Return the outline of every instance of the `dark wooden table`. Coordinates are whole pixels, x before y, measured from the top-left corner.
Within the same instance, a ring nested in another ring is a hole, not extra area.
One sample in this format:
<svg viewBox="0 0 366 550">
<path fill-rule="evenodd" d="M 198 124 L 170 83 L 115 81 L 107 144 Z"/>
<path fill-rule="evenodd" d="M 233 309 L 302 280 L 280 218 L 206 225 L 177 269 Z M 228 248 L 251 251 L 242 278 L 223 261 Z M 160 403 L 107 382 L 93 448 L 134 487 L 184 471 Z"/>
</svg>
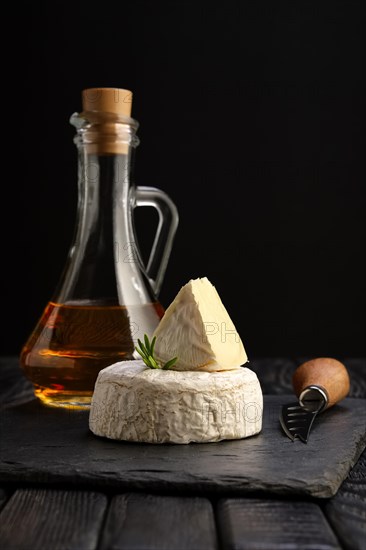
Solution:
<svg viewBox="0 0 366 550">
<path fill-rule="evenodd" d="M 116 550 L 123 549 L 144 550 L 165 549 L 169 550 L 238 549 L 260 550 L 293 549 L 321 550 L 345 548 L 351 550 L 366 550 L 366 450 L 361 456 L 334 497 L 329 499 L 259 494 L 216 495 L 200 493 L 196 495 L 168 494 L 162 490 L 149 493 L 132 490 L 123 493 L 112 488 L 58 485 L 40 481 L 0 479 L 0 550 L 35 550 L 39 549 L 86 550 Z M 0 362 L 0 404 L 2 410 L 19 407 L 32 400 L 32 390 L 19 368 L 17 357 L 3 357 Z M 258 374 L 264 394 L 292 394 L 291 381 L 292 372 L 305 358 L 293 359 L 255 359 L 250 366 Z M 350 397 L 366 398 L 366 359 L 343 359 L 351 375 Z M 0 446 L 6 446 L 7 442 L 1 437 Z"/>
</svg>

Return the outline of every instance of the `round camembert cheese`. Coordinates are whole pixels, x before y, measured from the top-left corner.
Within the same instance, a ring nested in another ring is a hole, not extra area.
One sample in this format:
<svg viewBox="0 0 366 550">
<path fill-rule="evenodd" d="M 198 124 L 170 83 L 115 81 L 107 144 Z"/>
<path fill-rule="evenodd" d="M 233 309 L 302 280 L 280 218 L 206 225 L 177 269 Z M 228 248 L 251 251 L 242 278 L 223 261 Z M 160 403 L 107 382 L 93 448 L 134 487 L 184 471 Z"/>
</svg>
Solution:
<svg viewBox="0 0 366 550">
<path fill-rule="evenodd" d="M 246 367 L 241 367 L 228 371 L 214 372 L 192 371 L 174 371 L 148 368 L 141 359 L 117 363 L 102 370 L 98 375 L 92 400 L 89 421 L 90 430 L 96 435 L 119 440 L 152 443 L 169 443 L 212 442 L 249 437 L 260 432 L 262 425 L 263 398 L 260 385 L 255 373 Z"/>
</svg>

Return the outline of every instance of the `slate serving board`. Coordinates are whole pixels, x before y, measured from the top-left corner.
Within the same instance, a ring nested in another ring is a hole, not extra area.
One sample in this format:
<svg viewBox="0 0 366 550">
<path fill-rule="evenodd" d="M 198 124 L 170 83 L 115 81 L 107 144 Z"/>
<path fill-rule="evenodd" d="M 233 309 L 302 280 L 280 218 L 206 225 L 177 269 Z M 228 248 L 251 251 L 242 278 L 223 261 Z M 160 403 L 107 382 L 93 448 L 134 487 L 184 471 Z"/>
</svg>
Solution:
<svg viewBox="0 0 366 550">
<path fill-rule="evenodd" d="M 248 439 L 205 444 L 173 445 L 153 445 L 118 442 L 96 437 L 88 429 L 88 412 L 82 412 L 45 408 L 36 401 L 2 411 L 0 415 L 0 483 L 28 482 L 33 484 L 46 483 L 84 487 L 101 487 L 116 490 L 137 490 L 176 493 L 235 495 L 262 492 L 278 494 L 306 495 L 326 498 L 334 495 L 366 446 L 366 413 L 365 400 L 348 398 L 316 418 L 308 444 L 290 441 L 282 432 L 278 419 L 281 406 L 294 400 L 293 396 L 264 396 L 263 428 L 261 433 Z"/>
</svg>

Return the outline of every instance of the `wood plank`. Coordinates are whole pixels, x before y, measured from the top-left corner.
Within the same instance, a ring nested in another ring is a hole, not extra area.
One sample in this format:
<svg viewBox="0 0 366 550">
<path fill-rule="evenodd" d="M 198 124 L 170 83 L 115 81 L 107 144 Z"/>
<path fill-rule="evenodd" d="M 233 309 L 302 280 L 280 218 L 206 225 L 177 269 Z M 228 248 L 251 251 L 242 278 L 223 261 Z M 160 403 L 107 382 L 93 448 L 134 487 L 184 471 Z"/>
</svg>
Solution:
<svg viewBox="0 0 366 550">
<path fill-rule="evenodd" d="M 258 358 L 250 361 L 250 367 L 257 375 L 260 381 L 263 393 L 280 395 L 283 394 L 289 394 L 293 392 L 292 383 L 292 376 L 295 369 L 304 361 L 311 359 L 311 357 L 302 357 L 292 360 L 285 358 Z M 344 363 L 349 373 L 351 384 L 349 397 L 362 398 L 366 398 L 366 359 L 362 358 L 342 358 L 336 357 Z"/>
<path fill-rule="evenodd" d="M 18 550 L 22 549 L 43 550 L 47 549 L 58 550 L 94 550 L 97 546 L 99 533 L 107 505 L 107 499 L 104 495 L 92 492 L 30 489 L 26 490 L 17 490 L 12 496 L 0 514 L 0 547 L 9 550 Z"/>
<path fill-rule="evenodd" d="M 336 550 L 340 548 L 336 538 L 325 518 L 319 506 L 313 503 L 305 502 L 251 499 L 228 499 L 218 502 L 217 513 L 218 527 L 223 550 L 257 550 L 261 549 L 270 550 L 312 550 Z"/>
<path fill-rule="evenodd" d="M 249 366 L 257 375 L 261 385 L 263 394 L 276 395 L 291 394 L 293 390 L 291 383 L 292 375 L 297 365 L 295 361 L 284 358 L 258 358 L 250 361 Z"/>
<path fill-rule="evenodd" d="M 366 359 L 356 358 L 351 358 L 349 359 L 345 359 L 344 363 L 346 366 L 350 375 L 350 380 L 351 384 L 349 396 L 357 398 L 366 398 Z"/>
<path fill-rule="evenodd" d="M 217 536 L 212 506 L 209 500 L 202 498 L 156 496 L 147 494 L 129 494 L 117 496 L 113 499 L 104 528 L 102 541 L 100 550 L 140 550 L 144 549 L 155 550 L 214 550 L 218 548 Z"/>
<path fill-rule="evenodd" d="M 335 497 L 326 504 L 325 513 L 330 523 L 344 547 L 349 550 L 365 550 L 366 546 L 366 451 L 365 451 L 343 484 Z"/>
<path fill-rule="evenodd" d="M 281 405 L 292 400 L 293 396 L 265 396 L 263 429 L 261 434 L 247 439 L 206 444 L 176 445 L 156 445 L 130 444 L 96 437 L 88 430 L 88 413 L 42 407 L 36 402 L 3 411 L 0 417 L 3 440 L 8 443 L 0 448 L 0 482 L 15 483 L 19 482 L 68 484 L 91 487 L 110 487 L 114 490 L 155 492 L 184 491 L 198 496 L 207 493 L 221 493 L 240 495 L 249 492 L 257 491 L 281 494 L 310 495 L 323 498 L 334 495 L 365 447 L 366 417 L 365 401 L 360 399 L 347 399 L 319 416 L 314 424 L 309 442 L 305 445 L 300 441 L 292 442 L 282 432 L 278 418 Z"/>
<path fill-rule="evenodd" d="M 0 512 L 1 510 L 5 504 L 9 497 L 9 496 L 6 490 L 2 488 L 0 488 Z"/>
</svg>

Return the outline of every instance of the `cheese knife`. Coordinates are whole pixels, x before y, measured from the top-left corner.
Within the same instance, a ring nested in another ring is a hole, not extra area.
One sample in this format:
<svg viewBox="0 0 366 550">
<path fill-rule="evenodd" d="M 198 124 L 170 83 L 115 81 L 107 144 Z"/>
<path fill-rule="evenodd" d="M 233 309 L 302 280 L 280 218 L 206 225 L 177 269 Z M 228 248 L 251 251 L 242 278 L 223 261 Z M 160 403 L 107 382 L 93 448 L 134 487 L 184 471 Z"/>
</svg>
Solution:
<svg viewBox="0 0 366 550">
<path fill-rule="evenodd" d="M 331 358 L 316 358 L 301 364 L 295 371 L 292 378 L 292 383 L 295 393 L 298 398 L 298 402 L 291 403 L 283 406 L 280 414 L 280 423 L 285 433 L 291 440 L 300 439 L 302 442 L 307 443 L 312 425 L 317 415 L 339 402 L 348 395 L 350 387 L 350 379 L 346 368 L 341 362 Z"/>
</svg>

